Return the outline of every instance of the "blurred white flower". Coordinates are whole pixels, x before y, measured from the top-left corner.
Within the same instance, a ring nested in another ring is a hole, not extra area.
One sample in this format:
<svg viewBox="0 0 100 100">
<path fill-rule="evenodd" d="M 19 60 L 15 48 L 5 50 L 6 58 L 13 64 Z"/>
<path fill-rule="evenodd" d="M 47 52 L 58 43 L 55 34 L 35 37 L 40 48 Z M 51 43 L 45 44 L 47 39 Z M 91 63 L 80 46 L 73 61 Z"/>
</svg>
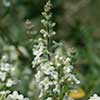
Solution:
<svg viewBox="0 0 100 100">
<path fill-rule="evenodd" d="M 51 97 L 49 97 L 44 100 L 53 100 L 53 98 Z"/>
<path fill-rule="evenodd" d="M 6 60 L 7 62 L 9 58 L 7 54 L 3 54 L 2 58 L 1 59 L 6 62 Z"/>
<path fill-rule="evenodd" d="M 8 90 L 4 91 L 0 91 L 0 95 L 6 95 L 10 93 L 10 91 Z"/>
<path fill-rule="evenodd" d="M 7 63 L 1 63 L 0 66 L 1 64 L 0 69 L 2 71 L 3 71 L 7 72 L 11 70 L 11 65 Z"/>
<path fill-rule="evenodd" d="M 92 97 L 91 96 L 89 100 L 100 100 L 100 97 L 96 94 L 95 93 Z"/>
<path fill-rule="evenodd" d="M 16 91 L 12 92 L 14 93 L 8 95 L 6 99 L 7 100 L 30 100 L 27 98 L 23 98 L 25 97 L 21 94 L 17 94 L 19 93 Z"/>
<path fill-rule="evenodd" d="M 40 82 L 41 78 L 43 75 L 41 71 L 40 70 L 35 74 L 36 82 Z"/>
<path fill-rule="evenodd" d="M 6 85 L 8 87 L 12 87 L 10 86 L 14 85 L 14 81 L 10 79 L 8 79 Z"/>
<path fill-rule="evenodd" d="M 54 93 L 58 93 L 59 95 L 60 91 L 60 85 L 58 84 L 56 84 L 55 88 L 53 90 Z"/>
<path fill-rule="evenodd" d="M 45 92 L 48 88 L 49 90 L 49 85 L 50 87 L 53 83 L 48 79 L 50 78 L 46 77 L 39 83 L 39 86 L 43 89 L 44 89 Z"/>
<path fill-rule="evenodd" d="M 3 3 L 5 7 L 10 7 L 11 3 L 10 0 L 3 0 Z"/>
<path fill-rule="evenodd" d="M 5 72 L 1 72 L 0 70 L 0 79 L 1 81 L 5 81 L 6 77 L 6 73 Z"/>
</svg>

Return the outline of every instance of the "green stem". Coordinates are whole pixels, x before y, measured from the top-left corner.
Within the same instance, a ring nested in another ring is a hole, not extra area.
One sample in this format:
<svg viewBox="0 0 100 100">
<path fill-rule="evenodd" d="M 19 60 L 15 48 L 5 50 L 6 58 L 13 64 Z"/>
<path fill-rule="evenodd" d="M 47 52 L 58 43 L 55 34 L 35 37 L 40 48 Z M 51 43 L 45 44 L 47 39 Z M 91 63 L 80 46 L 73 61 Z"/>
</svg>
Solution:
<svg viewBox="0 0 100 100">
<path fill-rule="evenodd" d="M 47 49 L 50 54 L 50 37 L 48 36 L 47 36 Z M 47 27 L 47 31 L 49 35 L 50 34 L 50 30 L 48 25 Z M 48 55 L 48 59 L 50 62 L 50 55 L 49 53 Z M 48 22 L 49 24 L 49 19 Z"/>
</svg>

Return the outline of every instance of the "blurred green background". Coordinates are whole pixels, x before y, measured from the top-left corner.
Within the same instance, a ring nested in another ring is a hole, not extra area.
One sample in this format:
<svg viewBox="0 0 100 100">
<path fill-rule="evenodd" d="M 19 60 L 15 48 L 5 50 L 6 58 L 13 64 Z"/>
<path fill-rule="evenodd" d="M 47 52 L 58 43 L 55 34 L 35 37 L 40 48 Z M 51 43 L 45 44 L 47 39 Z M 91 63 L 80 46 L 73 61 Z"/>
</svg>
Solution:
<svg viewBox="0 0 100 100">
<path fill-rule="evenodd" d="M 86 95 L 82 100 L 86 100 L 90 95 L 94 93 L 98 93 L 100 96 L 100 10 L 100 0 L 52 0 L 53 4 L 53 7 L 52 11 L 54 15 L 53 14 L 53 19 L 57 24 L 55 28 L 57 32 L 57 34 L 55 38 L 57 41 L 64 41 L 65 47 L 68 48 L 72 47 L 76 49 L 77 53 L 77 59 L 75 63 L 75 70 L 77 71 L 77 75 L 78 77 L 81 81 L 80 87 L 85 91 Z M 28 18 L 29 19 L 31 20 L 34 26 L 34 33 L 36 30 L 38 35 L 40 28 L 41 30 L 41 22 L 40 24 L 41 16 L 41 11 L 43 11 L 43 7 L 47 0 L 1 0 L 0 3 L 0 57 L 3 55 L 10 55 L 9 61 L 15 65 L 13 66 L 17 66 L 16 70 L 16 74 L 19 80 L 23 80 L 24 81 L 20 82 L 18 87 L 16 88 L 21 92 L 26 95 L 30 94 L 30 96 L 33 96 L 33 100 L 37 100 L 36 97 L 36 93 L 31 94 L 31 93 L 27 91 L 35 91 L 34 86 L 32 88 L 32 84 L 34 84 L 33 78 L 34 72 L 31 67 L 31 63 L 33 58 L 32 56 L 32 52 L 33 42 L 30 42 L 30 38 L 34 40 L 35 36 L 33 35 L 26 35 L 25 22 Z M 11 55 L 15 55 L 15 59 L 12 60 Z M 19 77 L 22 76 L 24 77 Z"/>
</svg>

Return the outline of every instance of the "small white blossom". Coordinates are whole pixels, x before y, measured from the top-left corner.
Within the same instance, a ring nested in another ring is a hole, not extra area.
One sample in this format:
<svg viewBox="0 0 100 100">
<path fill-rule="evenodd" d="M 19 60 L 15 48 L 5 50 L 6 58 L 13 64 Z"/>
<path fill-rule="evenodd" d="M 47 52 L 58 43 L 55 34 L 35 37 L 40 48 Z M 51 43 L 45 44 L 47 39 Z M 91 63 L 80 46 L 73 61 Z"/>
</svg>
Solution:
<svg viewBox="0 0 100 100">
<path fill-rule="evenodd" d="M 7 54 L 3 54 L 2 58 L 1 59 L 6 62 L 6 60 L 7 62 L 9 58 Z"/>
<path fill-rule="evenodd" d="M 10 0 L 3 0 L 3 3 L 5 7 L 9 7 L 11 4 Z"/>
<path fill-rule="evenodd" d="M 53 100 L 53 98 L 51 97 L 49 97 L 44 100 Z"/>
<path fill-rule="evenodd" d="M 0 70 L 0 79 L 1 81 L 5 81 L 6 77 L 6 73 L 5 72 L 1 72 Z"/>
<path fill-rule="evenodd" d="M 39 71 L 35 74 L 36 82 L 40 82 L 41 78 L 43 75 L 41 71 Z"/>
<path fill-rule="evenodd" d="M 10 91 L 8 90 L 4 91 L 0 91 L 1 96 L 2 95 L 6 95 L 10 93 Z"/>
<path fill-rule="evenodd" d="M 27 98 L 23 98 L 25 97 L 21 94 L 17 94 L 19 93 L 16 91 L 12 92 L 14 93 L 8 95 L 6 100 L 30 100 Z"/>
<path fill-rule="evenodd" d="M 14 85 L 14 81 L 10 79 L 8 79 L 6 85 L 8 87 L 12 87 L 10 86 Z"/>
<path fill-rule="evenodd" d="M 49 79 L 48 77 L 45 77 L 44 80 L 42 80 L 39 84 L 40 87 L 46 91 L 48 88 L 49 90 L 49 87 L 53 84 Z"/>
<path fill-rule="evenodd" d="M 3 71 L 7 72 L 11 70 L 11 65 L 7 63 L 1 63 L 0 66 L 1 64 L 0 69 L 2 71 Z"/>
<path fill-rule="evenodd" d="M 56 84 L 55 88 L 53 90 L 54 93 L 58 93 L 59 95 L 60 91 L 60 85 L 58 84 Z"/>
<path fill-rule="evenodd" d="M 96 94 L 95 94 L 91 97 L 89 97 L 91 98 L 87 100 L 100 100 L 100 97 Z"/>
</svg>

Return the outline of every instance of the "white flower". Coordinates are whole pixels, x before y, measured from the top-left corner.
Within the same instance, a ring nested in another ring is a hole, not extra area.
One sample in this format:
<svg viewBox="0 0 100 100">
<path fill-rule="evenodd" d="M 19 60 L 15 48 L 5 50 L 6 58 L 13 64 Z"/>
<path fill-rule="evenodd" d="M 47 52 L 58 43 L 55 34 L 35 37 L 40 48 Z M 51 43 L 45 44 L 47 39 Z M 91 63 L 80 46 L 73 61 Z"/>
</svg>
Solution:
<svg viewBox="0 0 100 100">
<path fill-rule="evenodd" d="M 1 81 L 5 81 L 6 77 L 6 73 L 5 72 L 1 72 L 0 70 L 0 77 Z"/>
<path fill-rule="evenodd" d="M 7 71 L 11 70 L 11 65 L 7 63 L 1 63 L 0 66 L 1 64 L 0 69 L 2 71 L 9 72 Z"/>
<path fill-rule="evenodd" d="M 35 47 L 33 50 L 33 54 L 36 56 L 40 57 L 43 53 L 44 48 L 45 48 L 43 43 L 40 41 L 40 42 L 37 47 L 37 45 L 33 46 Z"/>
<path fill-rule="evenodd" d="M 65 63 L 66 64 L 70 64 L 68 63 L 72 60 L 70 58 L 66 58 Z"/>
<path fill-rule="evenodd" d="M 48 99 L 44 99 L 47 100 L 53 100 L 53 98 L 51 97 L 46 98 Z"/>
<path fill-rule="evenodd" d="M 3 0 L 3 3 L 5 7 L 9 7 L 11 4 L 10 0 Z"/>
<path fill-rule="evenodd" d="M 53 79 L 58 80 L 58 72 L 56 71 L 51 71 L 50 74 Z"/>
<path fill-rule="evenodd" d="M 39 85 L 40 87 L 44 89 L 45 92 L 48 88 L 49 90 L 49 85 L 50 87 L 53 83 L 48 79 L 50 78 L 46 77 L 45 76 L 44 80 L 41 81 Z"/>
<path fill-rule="evenodd" d="M 54 66 L 51 66 L 50 63 L 46 62 L 48 63 L 43 64 L 41 67 L 42 72 L 47 75 L 55 76 L 56 78 L 55 73 L 57 76 L 57 73 L 53 70 L 55 70 Z"/>
<path fill-rule="evenodd" d="M 58 93 L 59 95 L 60 91 L 60 87 L 58 83 L 53 90 L 54 93 Z"/>
<path fill-rule="evenodd" d="M 80 81 L 76 78 L 74 74 L 69 74 L 68 79 L 68 81 L 73 81 L 77 84 L 80 84 Z"/>
<path fill-rule="evenodd" d="M 3 54 L 2 59 L 1 57 L 2 61 L 6 61 L 4 62 L 8 61 L 9 58 L 7 54 Z"/>
<path fill-rule="evenodd" d="M 17 91 L 14 91 L 13 94 L 9 94 L 7 98 L 7 100 L 11 100 L 9 99 L 13 100 L 12 99 L 16 100 L 20 98 L 21 99 L 23 99 L 23 95 L 19 95 Z"/>
<path fill-rule="evenodd" d="M 2 95 L 6 95 L 10 93 L 10 91 L 8 90 L 4 91 L 0 91 L 1 96 Z"/>
<path fill-rule="evenodd" d="M 6 85 L 7 87 L 11 87 L 14 83 L 14 81 L 10 79 L 8 79 Z"/>
<path fill-rule="evenodd" d="M 96 94 L 95 93 L 92 97 L 91 96 L 89 100 L 100 100 L 100 97 Z"/>
<path fill-rule="evenodd" d="M 40 82 L 42 76 L 43 76 L 41 71 L 40 70 L 35 74 L 36 82 Z"/>
<path fill-rule="evenodd" d="M 72 72 L 73 66 L 69 65 L 66 65 L 66 67 L 65 65 L 63 69 L 65 74 L 67 74 L 71 72 Z"/>
<path fill-rule="evenodd" d="M 24 96 L 20 94 L 19 95 L 17 91 L 12 92 L 14 93 L 8 95 L 6 100 L 30 100 L 28 98 L 24 98 Z"/>
</svg>

